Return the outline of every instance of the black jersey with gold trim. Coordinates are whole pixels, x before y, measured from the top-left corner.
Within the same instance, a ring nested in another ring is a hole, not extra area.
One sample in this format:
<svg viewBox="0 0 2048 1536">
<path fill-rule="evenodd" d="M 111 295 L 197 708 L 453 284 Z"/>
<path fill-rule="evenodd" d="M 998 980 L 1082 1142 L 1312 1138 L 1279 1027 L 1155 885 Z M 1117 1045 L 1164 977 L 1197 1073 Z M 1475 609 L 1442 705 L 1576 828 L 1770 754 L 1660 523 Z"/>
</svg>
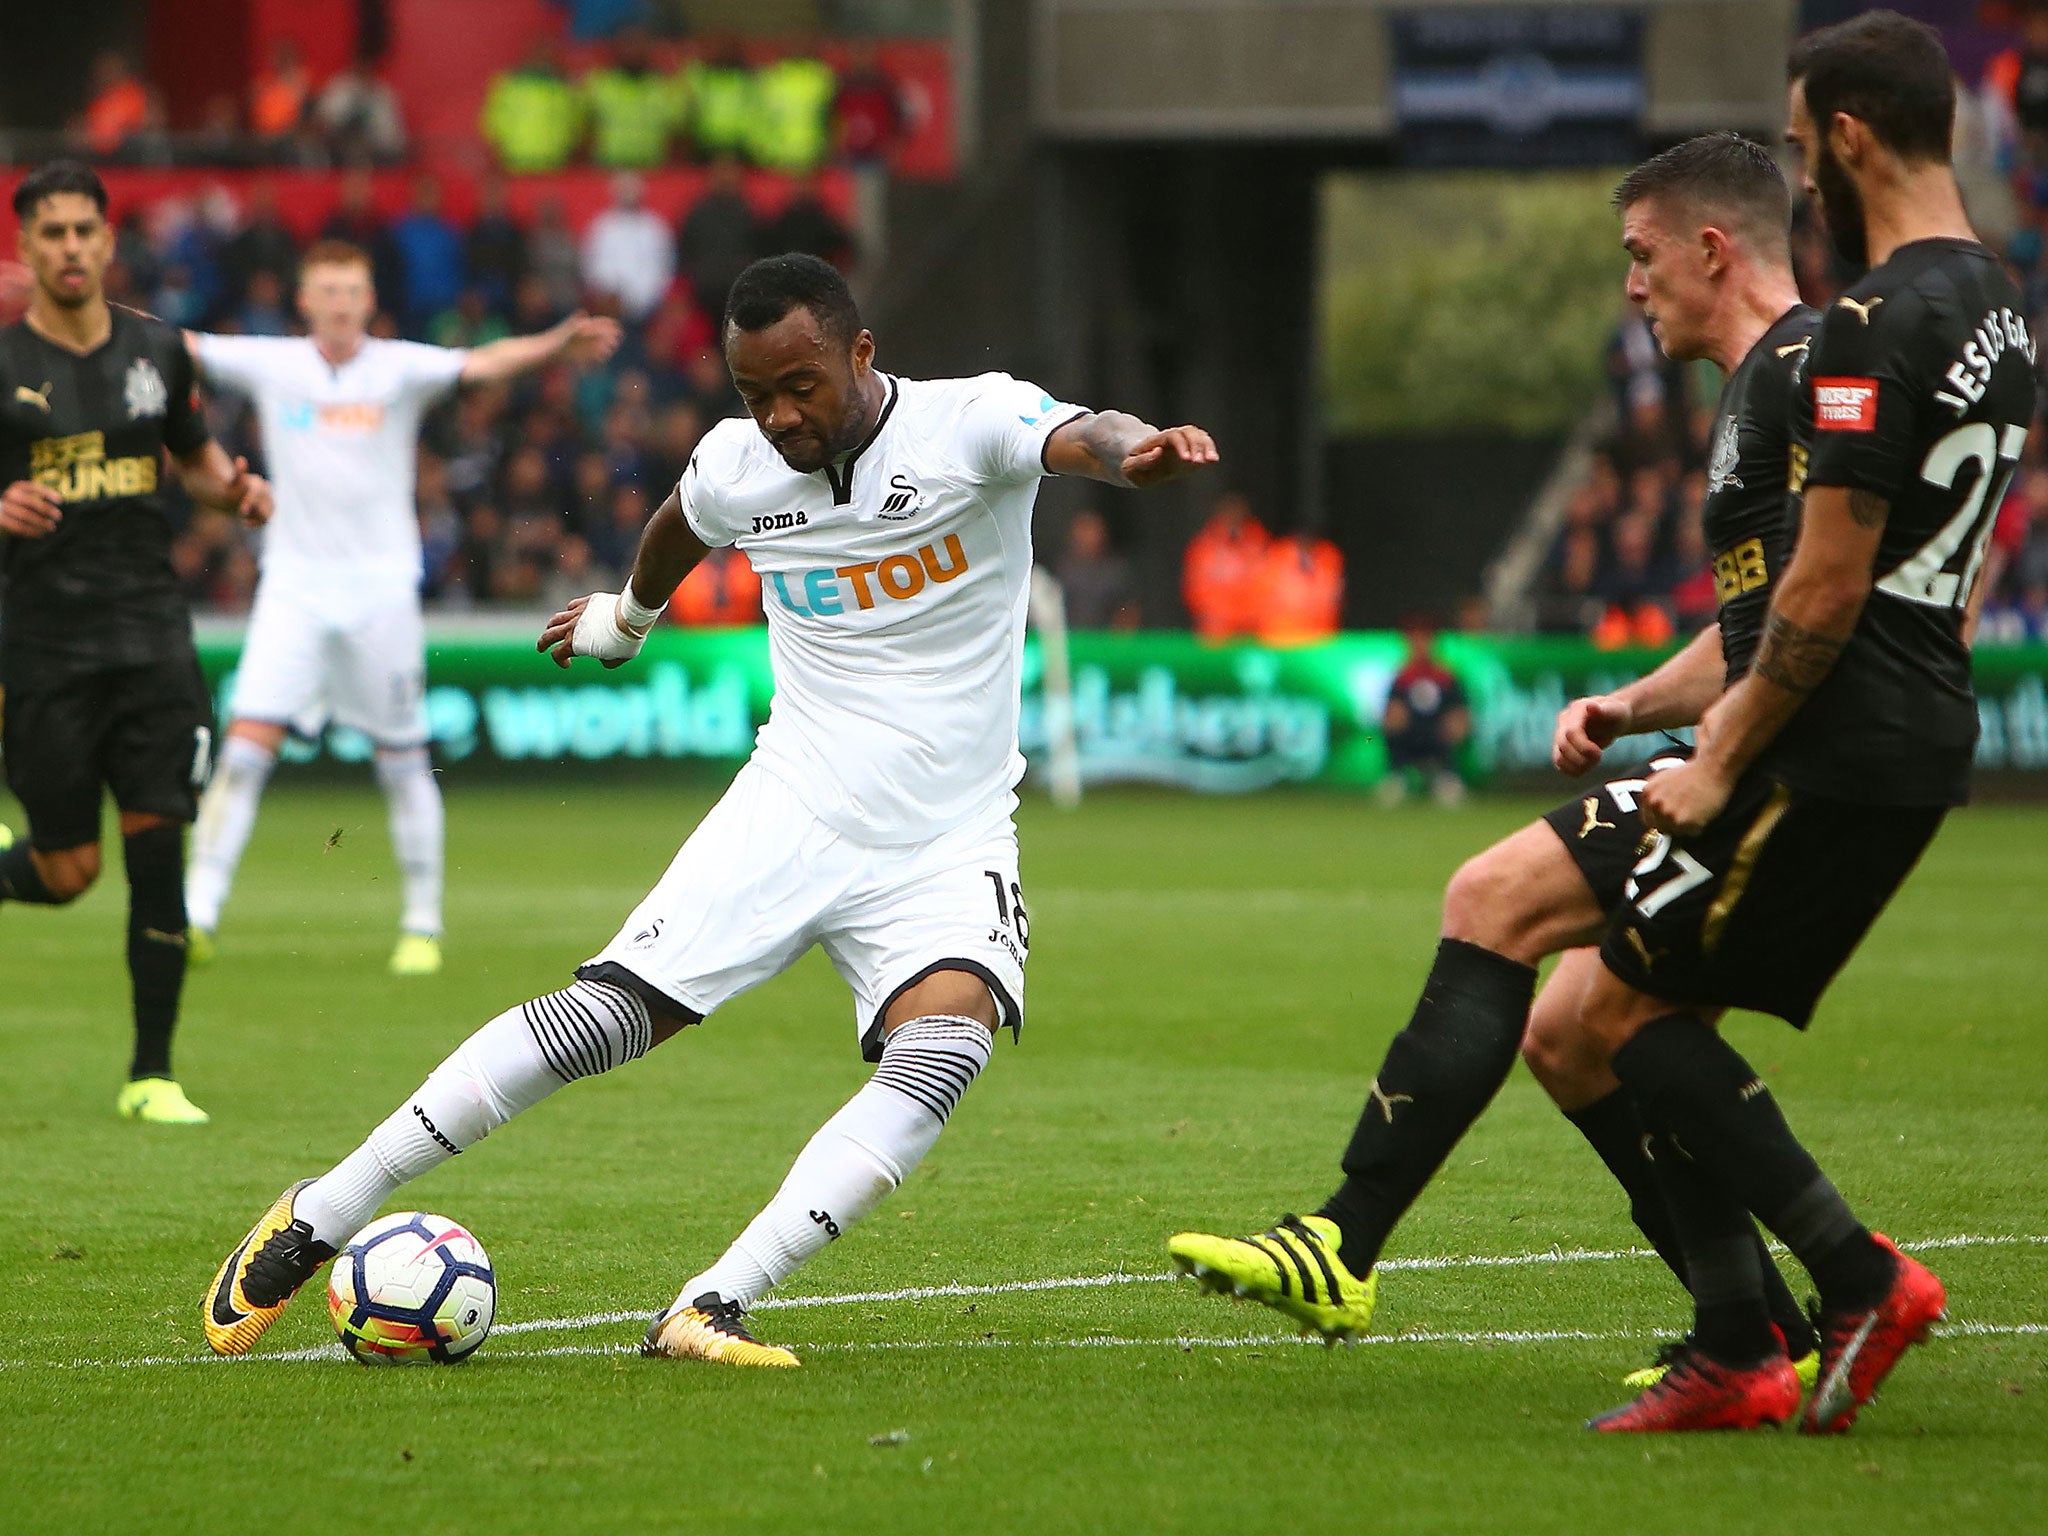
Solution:
<svg viewBox="0 0 2048 1536">
<path fill-rule="evenodd" d="M 172 509 L 164 493 L 164 450 L 183 456 L 202 446 L 209 436 L 194 393 L 194 371 L 180 332 L 161 321 L 115 306 L 108 340 L 82 356 L 49 341 L 21 321 L 0 330 L 0 485 L 29 479 L 53 488 L 62 500 L 62 520 L 54 531 L 37 539 L 0 534 L 0 664 L 32 664 L 30 658 L 66 658 L 85 662 L 140 663 L 159 656 L 168 635 L 180 646 L 189 644 L 189 614 L 172 562 Z"/>
<path fill-rule="evenodd" d="M 1817 794 L 1878 804 L 1955 804 L 1965 800 L 1979 722 L 1964 631 L 1967 603 L 1981 574 L 1990 531 L 2020 456 L 2036 404 L 2035 346 L 2022 295 L 1994 254 L 1973 240 L 1927 239 L 1901 246 L 1827 308 L 1812 344 L 1804 376 L 1812 416 L 1806 484 L 1870 492 L 1888 503 L 1868 600 L 1839 661 L 1770 747 L 1764 760 L 1776 777 Z"/>
<path fill-rule="evenodd" d="M 1706 545 L 1712 557 L 1726 676 L 1730 685 L 1746 673 L 1752 664 L 1771 596 L 1771 586 L 1788 558 L 1796 529 L 1794 485 L 1801 449 L 1795 440 L 1794 408 L 1809 343 L 1820 318 L 1819 312 L 1800 303 L 1778 318 L 1730 373 L 1717 402 L 1709 454 L 1707 491 L 1701 512 Z"/>
</svg>

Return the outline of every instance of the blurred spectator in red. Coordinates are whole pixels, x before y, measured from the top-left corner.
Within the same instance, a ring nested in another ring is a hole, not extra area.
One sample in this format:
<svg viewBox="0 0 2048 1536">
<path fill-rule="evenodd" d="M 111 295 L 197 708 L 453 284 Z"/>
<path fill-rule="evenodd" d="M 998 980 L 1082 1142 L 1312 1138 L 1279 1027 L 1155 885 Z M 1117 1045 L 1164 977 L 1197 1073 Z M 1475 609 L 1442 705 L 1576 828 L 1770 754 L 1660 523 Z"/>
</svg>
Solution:
<svg viewBox="0 0 2048 1536">
<path fill-rule="evenodd" d="M 492 78 L 480 116 L 479 131 L 506 170 L 522 174 L 546 173 L 563 169 L 573 156 L 584 131 L 584 100 L 561 68 L 559 48 L 551 34 L 536 33 L 521 64 Z"/>
<path fill-rule="evenodd" d="M 683 580 L 672 596 L 668 612 L 675 623 L 695 628 L 736 627 L 754 624 L 762 620 L 760 579 L 746 558 L 733 546 L 718 547 Z"/>
<path fill-rule="evenodd" d="M 832 114 L 837 153 L 851 165 L 886 164 L 907 131 L 908 115 L 900 86 L 881 66 L 877 49 L 871 41 L 862 38 L 851 45 L 846 72 L 840 77 L 832 106 Z"/>
<path fill-rule="evenodd" d="M 697 351 L 713 344 L 715 336 L 709 319 L 692 299 L 687 284 L 673 284 L 646 322 L 643 349 L 649 367 L 658 371 L 671 389 L 685 388 L 684 377 L 688 359 Z"/>
<path fill-rule="evenodd" d="M 316 100 L 311 118 L 332 161 L 343 165 L 392 164 L 402 159 L 406 150 L 406 135 L 396 93 L 374 73 L 371 60 L 358 59 L 329 79 Z"/>
<path fill-rule="evenodd" d="M 481 290 L 490 309 L 500 316 L 510 316 L 514 291 L 527 270 L 527 245 L 525 232 L 511 211 L 508 185 L 504 175 L 492 173 L 481 179 L 478 211 L 463 239 L 463 263 L 467 281 Z"/>
<path fill-rule="evenodd" d="M 286 35 L 274 43 L 269 63 L 252 80 L 249 93 L 248 125 L 266 159 L 281 161 L 295 158 L 299 152 L 298 139 L 307 123 L 314 85 L 296 40 Z"/>
<path fill-rule="evenodd" d="M 1253 515 L 1248 500 L 1234 491 L 1220 498 L 1202 529 L 1188 545 L 1183 562 L 1183 599 L 1198 635 L 1205 640 L 1217 641 L 1252 633 L 1257 626 L 1257 575 L 1271 536 Z"/>
<path fill-rule="evenodd" d="M 1471 733 L 1471 711 L 1461 685 L 1434 653 L 1435 627 L 1430 618 L 1412 614 L 1401 623 L 1408 654 L 1392 683 L 1381 724 L 1390 770 L 1378 789 L 1382 804 L 1399 803 L 1413 787 L 1425 788 L 1439 804 L 1454 805 L 1463 801 L 1465 789 L 1457 757 Z"/>
<path fill-rule="evenodd" d="M 112 157 L 150 124 L 151 112 L 149 93 L 143 81 L 136 76 L 128 58 L 117 50 L 106 50 L 96 56 L 91 67 L 91 95 L 82 117 L 83 136 L 92 154 L 100 158 Z"/>
<path fill-rule="evenodd" d="M 671 283 L 676 265 L 674 243 L 667 223 L 643 205 L 644 184 L 637 173 L 623 171 L 612 179 L 612 203 L 594 218 L 586 230 L 582 247 L 582 277 L 585 288 L 617 297 L 623 319 L 638 324 L 653 310 Z"/>
<path fill-rule="evenodd" d="M 727 293 L 741 271 L 762 253 L 761 228 L 744 193 L 739 162 L 728 155 L 713 162 L 708 185 L 686 215 L 676 237 L 677 264 L 715 328 L 722 319 Z"/>
<path fill-rule="evenodd" d="M 1343 566 L 1341 553 L 1333 543 L 1306 532 L 1277 537 L 1268 547 L 1260 563 L 1256 584 L 1259 639 L 1270 645 L 1283 646 L 1305 644 L 1330 637 L 1338 631 L 1343 591 Z"/>
<path fill-rule="evenodd" d="M 1075 630 L 1132 630 L 1140 621 L 1128 562 L 1112 549 L 1106 520 L 1095 510 L 1084 510 L 1074 515 L 1067 529 L 1066 547 L 1054 572 L 1062 592 L 1068 626 Z"/>
<path fill-rule="evenodd" d="M 761 229 L 760 250 L 775 254 L 800 252 L 822 258 L 843 271 L 851 271 L 855 256 L 855 243 L 852 231 L 825 206 L 816 174 L 797 176 L 789 198 L 778 213 Z"/>
</svg>

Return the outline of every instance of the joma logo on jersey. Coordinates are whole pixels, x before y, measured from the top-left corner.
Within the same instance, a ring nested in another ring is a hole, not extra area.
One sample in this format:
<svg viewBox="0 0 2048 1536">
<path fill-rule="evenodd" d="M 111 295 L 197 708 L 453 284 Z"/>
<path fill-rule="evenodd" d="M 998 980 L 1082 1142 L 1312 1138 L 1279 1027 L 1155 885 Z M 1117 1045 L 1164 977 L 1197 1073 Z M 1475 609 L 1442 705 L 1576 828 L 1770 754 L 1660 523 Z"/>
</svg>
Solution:
<svg viewBox="0 0 2048 1536">
<path fill-rule="evenodd" d="M 794 513 L 780 513 L 756 516 L 752 520 L 752 533 L 758 534 L 808 526 L 807 512 L 799 511 Z"/>
<path fill-rule="evenodd" d="M 948 534 L 941 545 L 924 544 L 913 553 L 892 555 L 880 560 L 800 573 L 773 572 L 769 582 L 784 607 L 797 614 L 830 616 L 846 611 L 843 582 L 850 584 L 857 609 L 872 610 L 881 600 L 902 601 L 915 597 L 928 586 L 953 581 L 970 567 L 958 535 Z"/>
<path fill-rule="evenodd" d="M 1870 432 L 1875 430 L 1879 384 L 1875 378 L 1816 378 L 1813 382 L 1816 428 L 1825 431 L 1845 431 Z"/>
<path fill-rule="evenodd" d="M 63 437 L 40 439 L 30 445 L 30 478 L 55 491 L 66 503 L 152 494 L 158 485 L 158 465 L 155 455 L 106 459 L 103 432 L 95 431 Z"/>
</svg>

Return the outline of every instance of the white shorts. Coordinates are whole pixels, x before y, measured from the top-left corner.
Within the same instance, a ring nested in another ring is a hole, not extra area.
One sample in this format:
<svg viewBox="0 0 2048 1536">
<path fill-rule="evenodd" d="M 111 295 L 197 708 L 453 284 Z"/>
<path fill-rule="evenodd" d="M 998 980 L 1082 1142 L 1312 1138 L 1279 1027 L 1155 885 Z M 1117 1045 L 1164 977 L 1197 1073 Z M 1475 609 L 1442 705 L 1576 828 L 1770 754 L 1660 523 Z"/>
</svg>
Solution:
<svg viewBox="0 0 2048 1536">
<path fill-rule="evenodd" d="M 614 964 L 699 1017 L 782 972 L 816 943 L 854 993 L 857 1031 L 864 1056 L 879 1059 L 883 1017 L 900 993 L 938 970 L 964 970 L 985 980 L 1012 1032 L 1021 1027 L 1029 921 L 1022 904 L 1015 830 L 1006 805 L 922 844 L 874 848 L 854 842 L 822 823 L 776 776 L 749 762 L 685 843 L 663 876 L 591 965 Z"/>
<path fill-rule="evenodd" d="M 424 705 L 425 631 L 418 597 L 408 592 L 348 609 L 306 602 L 287 587 L 266 583 L 260 585 L 247 630 L 230 703 L 231 717 L 286 725 L 304 734 L 314 734 L 329 720 L 360 730 L 381 748 L 424 746 L 428 735 Z"/>
</svg>

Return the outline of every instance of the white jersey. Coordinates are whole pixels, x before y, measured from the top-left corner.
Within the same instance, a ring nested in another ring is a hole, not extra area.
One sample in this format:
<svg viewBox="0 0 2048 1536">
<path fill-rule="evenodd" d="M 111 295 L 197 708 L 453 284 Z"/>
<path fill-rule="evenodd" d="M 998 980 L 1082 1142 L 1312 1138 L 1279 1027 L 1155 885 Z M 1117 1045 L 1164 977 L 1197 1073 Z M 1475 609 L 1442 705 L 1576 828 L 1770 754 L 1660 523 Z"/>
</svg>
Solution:
<svg viewBox="0 0 2048 1536">
<path fill-rule="evenodd" d="M 284 583 L 311 601 L 385 600 L 395 590 L 417 590 L 422 556 L 414 501 L 417 440 L 423 413 L 455 386 L 468 353 L 403 341 L 367 338 L 353 357 L 338 367 L 330 365 L 309 338 L 202 336 L 195 354 L 206 378 L 252 396 L 277 509 L 263 539 L 262 570 L 266 584 Z"/>
<path fill-rule="evenodd" d="M 700 540 L 711 546 L 738 545 L 761 577 L 776 686 L 769 717 L 758 735 L 754 760 L 785 783 L 827 826 L 860 843 L 887 845 L 928 841 L 999 802 L 1010 807 L 1024 766 L 1017 744 L 1021 660 L 1032 553 L 1031 518 L 1049 435 L 1084 412 L 1001 373 L 963 380 L 884 380 L 889 395 L 867 441 L 830 469 L 802 475 L 787 466 L 750 419 L 723 420 L 705 435 L 678 488 L 683 513 Z"/>
</svg>

